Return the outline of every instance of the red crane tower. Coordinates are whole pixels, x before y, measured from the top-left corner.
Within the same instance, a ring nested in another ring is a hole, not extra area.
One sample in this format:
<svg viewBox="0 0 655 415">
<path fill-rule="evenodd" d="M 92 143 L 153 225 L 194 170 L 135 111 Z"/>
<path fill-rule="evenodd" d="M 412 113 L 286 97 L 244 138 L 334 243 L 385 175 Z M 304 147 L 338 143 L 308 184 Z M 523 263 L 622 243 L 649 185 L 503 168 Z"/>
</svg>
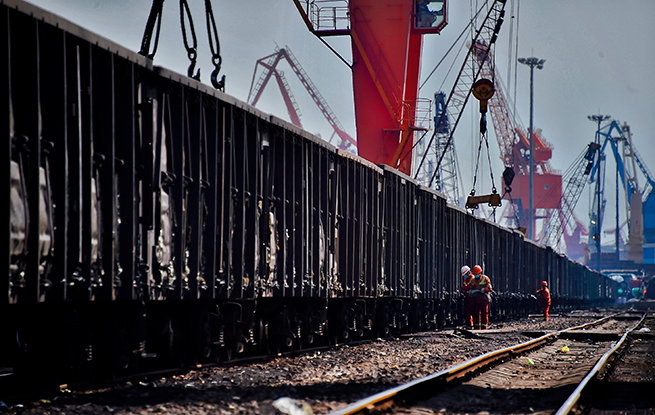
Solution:
<svg viewBox="0 0 655 415">
<path fill-rule="evenodd" d="M 263 91 L 271 77 L 275 77 L 281 92 L 292 123 L 302 128 L 300 120 L 300 111 L 284 75 L 282 71 L 277 70 L 277 66 L 282 59 L 286 60 L 324 116 L 341 140 L 339 147 L 343 149 L 347 149 L 351 146 L 357 147 L 357 141 L 346 133 L 342 125 L 319 91 L 299 63 L 288 47 L 286 48 L 276 48 L 276 52 L 258 60 L 255 67 L 248 99 L 249 104 L 255 106 L 259 100 Z M 254 82 L 260 65 L 263 69 L 256 83 Z"/>
<path fill-rule="evenodd" d="M 359 155 L 377 164 L 385 164 L 396 168 L 408 175 L 412 175 L 411 160 L 414 130 L 421 129 L 415 123 L 418 97 L 418 85 L 423 34 L 440 32 L 446 24 L 446 0 L 293 0 L 310 31 L 322 40 L 325 36 L 351 35 L 353 62 L 352 66 L 358 148 Z"/>
</svg>

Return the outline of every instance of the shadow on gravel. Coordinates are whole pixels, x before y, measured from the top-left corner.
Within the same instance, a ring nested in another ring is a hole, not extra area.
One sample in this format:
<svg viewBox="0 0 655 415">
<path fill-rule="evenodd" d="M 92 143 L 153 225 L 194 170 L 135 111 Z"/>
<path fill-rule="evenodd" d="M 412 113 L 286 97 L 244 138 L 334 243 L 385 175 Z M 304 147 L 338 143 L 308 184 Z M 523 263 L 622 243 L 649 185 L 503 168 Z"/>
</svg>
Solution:
<svg viewBox="0 0 655 415">
<path fill-rule="evenodd" d="M 444 409 L 449 413 L 474 413 L 485 411 L 492 414 L 499 413 L 552 413 L 557 410 L 573 391 L 576 385 L 572 384 L 553 388 L 542 389 L 524 388 L 503 389 L 470 385 L 461 385 L 448 392 L 419 403 L 417 406 L 430 409 L 438 413 Z"/>
<path fill-rule="evenodd" d="M 361 399 L 374 393 L 388 389 L 396 385 L 376 382 L 356 383 L 319 383 L 303 386 L 237 386 L 226 384 L 202 384 L 198 382 L 190 382 L 182 386 L 144 384 L 114 388 L 113 390 L 86 392 L 77 391 L 66 395 L 60 395 L 49 404 L 41 407 L 56 406 L 54 407 L 89 405 L 104 407 L 110 407 L 115 409 L 154 406 L 165 404 L 180 404 L 201 402 L 215 404 L 223 404 L 236 401 L 241 402 L 275 400 L 281 397 L 290 397 L 297 399 L 342 400 L 345 396 L 354 401 Z"/>
</svg>

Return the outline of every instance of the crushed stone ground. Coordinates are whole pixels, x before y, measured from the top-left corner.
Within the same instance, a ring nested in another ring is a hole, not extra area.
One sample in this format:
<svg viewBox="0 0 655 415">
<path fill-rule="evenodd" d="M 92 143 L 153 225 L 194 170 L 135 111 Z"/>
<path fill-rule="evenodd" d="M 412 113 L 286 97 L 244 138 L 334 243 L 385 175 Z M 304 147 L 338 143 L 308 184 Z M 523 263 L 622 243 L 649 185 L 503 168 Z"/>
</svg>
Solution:
<svg viewBox="0 0 655 415">
<path fill-rule="evenodd" d="M 293 357 L 278 357 L 266 362 L 229 367 L 215 367 L 190 371 L 183 374 L 144 379 L 117 385 L 109 389 L 63 391 L 55 396 L 48 396 L 33 402 L 0 402 L 0 413 L 49 414 L 171 414 L 175 415 L 190 414 L 281 414 L 272 404 L 280 398 L 287 397 L 310 408 L 313 414 L 325 414 L 378 392 L 436 372 L 489 351 L 529 340 L 522 332 L 542 330 L 546 331 L 557 330 L 595 320 L 598 314 L 576 314 L 565 316 L 554 316 L 548 323 L 536 318 L 518 321 L 493 324 L 489 333 L 481 332 L 479 336 L 464 336 L 460 331 L 447 330 L 427 332 L 358 345 L 340 345 L 323 352 L 312 352 Z"/>
</svg>

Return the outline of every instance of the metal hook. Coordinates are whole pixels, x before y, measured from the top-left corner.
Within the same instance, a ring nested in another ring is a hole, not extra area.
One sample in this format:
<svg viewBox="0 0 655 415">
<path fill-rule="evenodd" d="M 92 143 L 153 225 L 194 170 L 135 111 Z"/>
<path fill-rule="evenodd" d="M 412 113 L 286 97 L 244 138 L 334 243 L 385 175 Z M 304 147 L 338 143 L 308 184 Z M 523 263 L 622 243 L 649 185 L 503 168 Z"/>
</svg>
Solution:
<svg viewBox="0 0 655 415">
<path fill-rule="evenodd" d="M 215 88 L 224 92 L 225 88 L 225 75 L 222 76 L 220 81 L 218 81 L 219 68 L 218 67 L 212 72 L 211 77 L 211 82 L 212 84 Z"/>
<path fill-rule="evenodd" d="M 188 66 L 187 76 L 198 81 L 200 81 L 200 69 L 197 70 L 195 76 L 193 73 L 195 69 L 196 64 L 196 60 L 192 60 L 189 67 Z"/>
</svg>

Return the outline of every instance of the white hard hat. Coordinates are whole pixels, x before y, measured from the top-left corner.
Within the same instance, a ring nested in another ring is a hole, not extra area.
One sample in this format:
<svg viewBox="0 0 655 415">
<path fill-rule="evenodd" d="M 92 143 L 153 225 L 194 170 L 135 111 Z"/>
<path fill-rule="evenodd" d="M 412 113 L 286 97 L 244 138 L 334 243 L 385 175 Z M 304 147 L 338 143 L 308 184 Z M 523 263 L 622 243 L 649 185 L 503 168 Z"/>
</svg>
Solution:
<svg viewBox="0 0 655 415">
<path fill-rule="evenodd" d="M 467 274 L 470 271 L 470 267 L 466 265 L 464 265 L 461 269 L 461 274 L 462 276 Z"/>
</svg>

